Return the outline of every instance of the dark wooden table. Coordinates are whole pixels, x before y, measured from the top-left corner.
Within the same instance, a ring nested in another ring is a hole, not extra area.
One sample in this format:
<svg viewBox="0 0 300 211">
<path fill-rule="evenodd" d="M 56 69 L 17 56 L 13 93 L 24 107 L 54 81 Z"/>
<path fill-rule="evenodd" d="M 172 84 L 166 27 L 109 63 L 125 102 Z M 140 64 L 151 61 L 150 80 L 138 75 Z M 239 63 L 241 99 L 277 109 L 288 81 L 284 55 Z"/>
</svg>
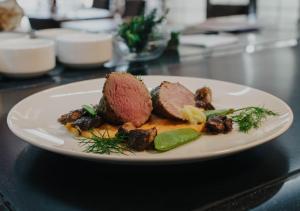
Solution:
<svg viewBox="0 0 300 211">
<path fill-rule="evenodd" d="M 48 75 L 36 79 L 16 80 L 0 77 L 0 209 L 6 207 L 7 210 L 65 210 L 207 210 L 246 210 L 250 208 L 257 210 L 300 210 L 300 176 L 300 142 L 299 138 L 300 94 L 300 46 L 264 50 L 250 54 L 244 53 L 204 59 L 200 56 L 181 57 L 175 52 L 167 54 L 162 58 L 142 66 L 132 65 L 129 70 L 136 74 L 191 76 L 218 79 L 248 85 L 268 92 L 286 101 L 292 108 L 295 116 L 294 125 L 284 134 L 268 143 L 235 155 L 208 161 L 181 165 L 159 166 L 137 166 L 115 165 L 96 163 L 63 156 L 42 150 L 27 144 L 10 132 L 6 123 L 7 113 L 18 101 L 31 94 L 44 89 L 62 84 L 85 79 L 102 77 L 111 70 L 102 68 L 81 70 L 68 69 L 58 65 L 56 69 Z"/>
</svg>

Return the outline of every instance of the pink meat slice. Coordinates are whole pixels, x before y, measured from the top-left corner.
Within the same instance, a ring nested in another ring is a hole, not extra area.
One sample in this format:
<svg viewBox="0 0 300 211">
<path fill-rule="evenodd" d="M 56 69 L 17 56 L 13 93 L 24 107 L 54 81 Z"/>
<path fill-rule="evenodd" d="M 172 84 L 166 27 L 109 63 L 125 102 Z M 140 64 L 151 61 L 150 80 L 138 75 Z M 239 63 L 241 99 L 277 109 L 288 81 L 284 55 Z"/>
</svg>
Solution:
<svg viewBox="0 0 300 211">
<path fill-rule="evenodd" d="M 154 106 L 154 110 L 156 114 L 162 115 L 168 118 L 172 118 L 177 119 L 184 120 L 184 119 L 181 113 L 181 109 L 186 105 L 195 105 L 194 94 L 189 90 L 185 87 L 179 83 L 173 83 L 165 81 L 162 84 L 153 91 L 152 92 L 152 98 Z"/>
<path fill-rule="evenodd" d="M 103 93 L 105 97 L 106 102 L 115 115 L 119 119 L 121 123 L 129 122 L 133 123 L 137 127 L 138 127 L 145 123 L 149 118 L 151 114 L 152 108 L 152 103 L 150 94 L 143 82 L 139 80 L 135 77 L 130 74 L 124 73 L 111 73 L 107 78 L 104 86 Z"/>
</svg>

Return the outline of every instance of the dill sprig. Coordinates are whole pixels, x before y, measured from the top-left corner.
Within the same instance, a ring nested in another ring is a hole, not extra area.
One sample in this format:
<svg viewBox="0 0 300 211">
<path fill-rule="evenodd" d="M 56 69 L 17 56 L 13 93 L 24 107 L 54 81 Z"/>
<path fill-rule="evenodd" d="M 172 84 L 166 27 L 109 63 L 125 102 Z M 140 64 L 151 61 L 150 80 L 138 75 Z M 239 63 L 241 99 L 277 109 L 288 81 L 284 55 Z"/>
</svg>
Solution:
<svg viewBox="0 0 300 211">
<path fill-rule="evenodd" d="M 96 134 L 92 132 L 92 137 L 90 138 L 80 138 L 80 144 L 85 147 L 85 152 L 93 153 L 104 154 L 118 153 L 125 154 L 125 152 L 133 152 L 127 147 L 126 142 L 126 137 L 122 135 L 117 134 L 116 136 L 112 137 L 110 137 L 108 132 L 107 130 L 102 133 L 100 133 L 100 132 Z"/>
<path fill-rule="evenodd" d="M 237 123 L 241 132 L 243 132 L 247 133 L 250 129 L 259 127 L 264 119 L 265 119 L 269 116 L 274 116 L 278 115 L 278 114 L 272 111 L 262 107 L 258 107 L 250 106 L 252 107 L 247 107 L 239 109 L 234 110 L 230 116 L 232 118 L 233 122 Z M 233 113 L 238 113 L 239 114 L 235 114 Z"/>
</svg>

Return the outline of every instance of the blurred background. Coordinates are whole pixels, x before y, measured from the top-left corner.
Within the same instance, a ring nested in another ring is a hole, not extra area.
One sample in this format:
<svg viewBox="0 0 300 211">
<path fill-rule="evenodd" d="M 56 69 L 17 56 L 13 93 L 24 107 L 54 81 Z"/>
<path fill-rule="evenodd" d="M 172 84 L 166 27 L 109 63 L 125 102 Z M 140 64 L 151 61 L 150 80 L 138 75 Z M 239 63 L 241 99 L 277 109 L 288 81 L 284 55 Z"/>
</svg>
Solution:
<svg viewBox="0 0 300 211">
<path fill-rule="evenodd" d="M 163 1 L 159 0 L 145 0 L 146 9 L 155 8 L 159 8 L 163 6 L 171 9 L 168 18 L 169 23 L 188 25 L 201 22 L 205 20 L 207 16 L 207 1 L 212 4 L 233 5 L 245 5 L 249 4 L 249 0 L 213 0 L 209 1 L 203 0 L 167 0 Z M 29 16 L 37 15 L 46 16 L 50 13 L 53 2 L 55 2 L 57 9 L 57 14 L 62 15 L 73 13 L 77 10 L 84 8 L 98 7 L 99 8 L 109 9 L 109 1 L 105 0 L 55 0 L 57 1 L 49 0 L 17 0 L 20 5 Z M 300 6 L 298 0 L 257 0 L 257 18 L 267 23 L 273 24 L 284 23 L 294 23 L 298 22 Z M 130 0 L 126 2 L 134 2 L 137 4 L 143 0 Z M 132 7 L 134 3 L 130 5 Z"/>
<path fill-rule="evenodd" d="M 296 0 L 184 0 L 0 0 L 0 9 L 5 7 L 8 15 L 0 14 L 0 21 L 4 24 L 9 20 L 7 27 L 2 29 L 2 40 L 17 36 L 3 33 L 6 31 L 25 34 L 32 38 L 46 38 L 56 42 L 55 56 L 56 60 L 54 71 L 49 73 L 53 75 L 60 75 L 66 68 L 58 68 L 61 64 L 74 66 L 78 64 L 78 59 L 88 55 L 80 51 L 73 55 L 72 62 L 65 63 L 64 57 L 70 54 L 65 52 L 66 47 L 62 47 L 60 52 L 58 48 L 58 37 L 69 36 L 68 40 L 59 41 L 67 45 L 74 38 L 70 33 L 109 34 L 113 39 L 107 39 L 107 44 L 110 48 L 103 47 L 94 52 L 89 49 L 90 55 L 104 55 L 102 50 L 106 52 L 104 61 L 98 62 L 98 67 L 101 62 L 102 67 L 118 70 L 126 70 L 131 67 L 130 62 L 143 62 L 159 58 L 164 62 L 171 63 L 182 62 L 190 56 L 199 56 L 207 58 L 237 53 L 251 53 L 269 48 L 277 48 L 297 45 L 300 33 L 299 24 L 300 3 Z M 156 18 L 166 15 L 162 25 L 152 34 L 152 40 L 148 42 L 143 52 L 133 52 L 126 40 L 119 34 L 122 23 L 133 21 L 132 17 L 148 15 L 153 9 L 157 10 Z M 92 39 L 81 35 L 76 38 L 78 43 L 86 47 L 87 40 Z M 16 14 L 9 18 L 9 13 L 15 10 Z M 22 17 L 21 21 L 15 21 L 13 17 Z M 3 69 L 0 64 L 0 73 L 6 74 Z M 176 53 L 170 54 L 169 49 L 176 50 Z M 160 38 L 153 36 L 156 32 L 160 34 Z M 88 67 L 95 63 L 83 63 Z M 151 64 L 159 66 L 159 61 Z M 175 58 L 168 58 L 169 55 L 175 55 Z M 10 29 L 10 25 L 16 26 Z M 168 15 L 165 14 L 168 9 Z"/>
</svg>

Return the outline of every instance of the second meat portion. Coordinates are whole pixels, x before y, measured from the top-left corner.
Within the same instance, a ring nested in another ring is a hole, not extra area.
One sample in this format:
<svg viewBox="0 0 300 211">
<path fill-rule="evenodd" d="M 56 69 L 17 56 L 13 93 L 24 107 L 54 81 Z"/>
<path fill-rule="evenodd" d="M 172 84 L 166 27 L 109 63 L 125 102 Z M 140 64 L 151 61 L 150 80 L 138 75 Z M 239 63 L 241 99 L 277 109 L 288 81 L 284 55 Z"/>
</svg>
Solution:
<svg viewBox="0 0 300 211">
<path fill-rule="evenodd" d="M 152 99 L 154 111 L 157 115 L 162 116 L 166 118 L 178 120 L 185 120 L 183 116 L 181 111 L 185 105 L 190 105 L 194 106 L 195 104 L 194 94 L 189 90 L 185 87 L 179 83 L 173 83 L 165 81 L 164 81 L 157 87 L 151 92 Z"/>
</svg>

